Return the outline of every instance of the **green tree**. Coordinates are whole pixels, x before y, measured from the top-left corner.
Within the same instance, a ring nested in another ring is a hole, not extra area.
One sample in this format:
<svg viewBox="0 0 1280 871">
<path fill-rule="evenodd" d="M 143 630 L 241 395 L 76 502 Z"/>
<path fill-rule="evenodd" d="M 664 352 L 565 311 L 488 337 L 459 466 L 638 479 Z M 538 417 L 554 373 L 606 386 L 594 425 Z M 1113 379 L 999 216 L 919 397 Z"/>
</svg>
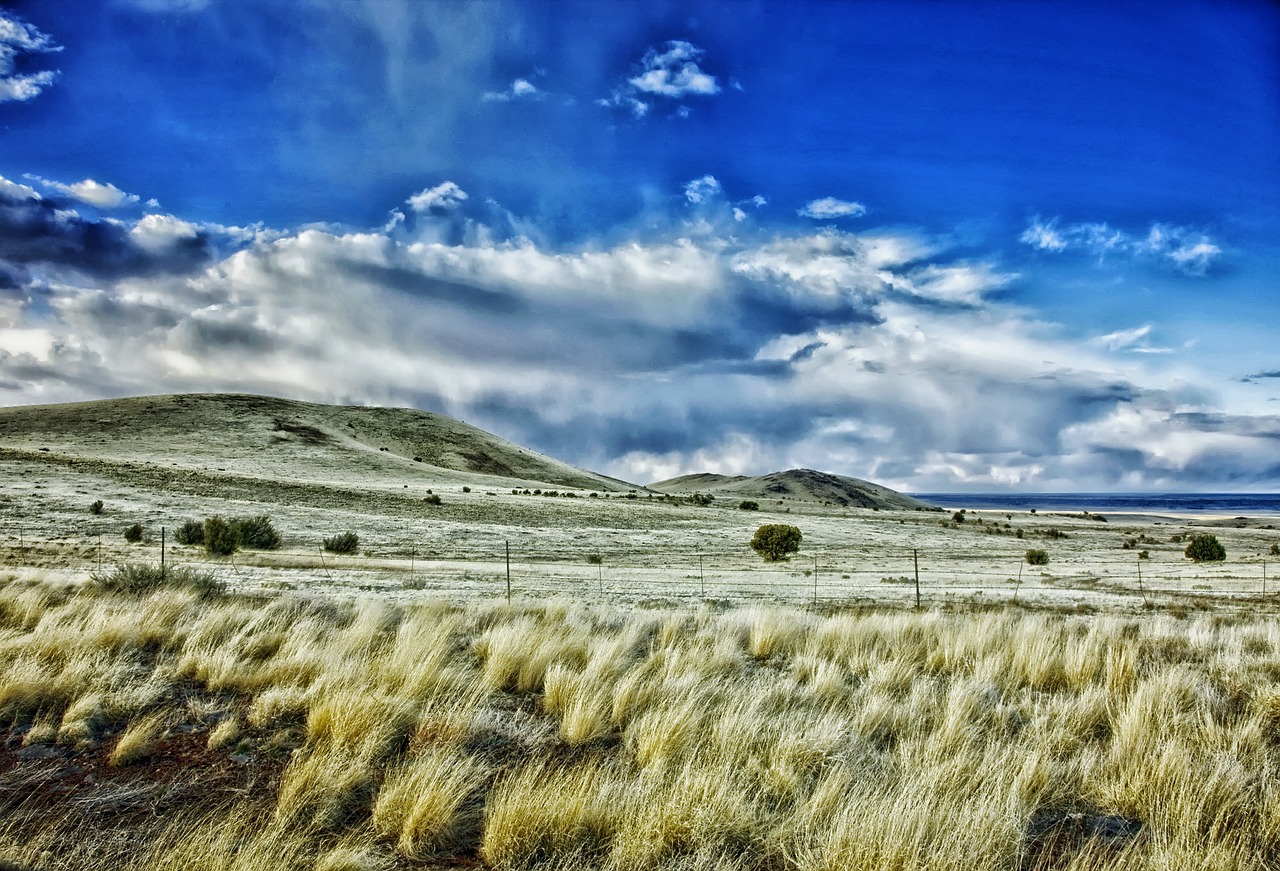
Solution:
<svg viewBox="0 0 1280 871">
<path fill-rule="evenodd" d="M 767 561 L 778 561 L 786 558 L 788 554 L 797 552 L 802 539 L 802 533 L 797 527 L 785 524 L 765 524 L 757 529 L 750 543 L 751 547 Z"/>
<path fill-rule="evenodd" d="M 1193 535 L 1183 554 L 1195 562 L 1203 562 L 1222 561 L 1226 559 L 1226 553 L 1225 549 L 1214 535 L 1206 533 Z"/>
<path fill-rule="evenodd" d="M 235 526 L 219 515 L 207 517 L 203 524 L 205 546 L 210 555 L 223 556 L 233 554 L 240 546 L 239 534 Z"/>
</svg>

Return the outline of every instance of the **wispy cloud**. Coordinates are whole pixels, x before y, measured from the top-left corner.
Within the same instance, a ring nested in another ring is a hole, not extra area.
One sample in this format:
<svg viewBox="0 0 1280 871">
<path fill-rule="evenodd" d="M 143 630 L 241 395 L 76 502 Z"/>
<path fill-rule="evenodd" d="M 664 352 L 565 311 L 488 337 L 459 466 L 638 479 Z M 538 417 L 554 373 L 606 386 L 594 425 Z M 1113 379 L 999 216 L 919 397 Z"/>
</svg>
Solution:
<svg viewBox="0 0 1280 871">
<path fill-rule="evenodd" d="M 713 176 L 709 174 L 687 182 L 684 187 L 684 196 L 689 203 L 700 204 L 722 193 L 722 188 L 718 180 Z"/>
<path fill-rule="evenodd" d="M 1166 354 L 1173 353 L 1173 349 L 1169 348 L 1151 346 L 1148 341 L 1153 329 L 1152 325 L 1145 324 L 1138 327 L 1116 331 L 1093 338 L 1090 343 L 1096 346 L 1112 351 L 1125 351 L 1133 353 L 1156 354 Z"/>
<path fill-rule="evenodd" d="M 1203 276 L 1223 253 L 1221 246 L 1203 232 L 1165 223 L 1153 223 L 1144 235 L 1132 233 L 1112 227 L 1106 223 L 1082 223 L 1062 225 L 1056 217 L 1045 222 L 1037 215 L 1019 237 L 1019 241 L 1036 249 L 1053 253 L 1076 250 L 1095 255 L 1102 261 L 1111 255 L 1150 259 L 1189 275 Z"/>
<path fill-rule="evenodd" d="M 55 44 L 51 37 L 0 8 L 0 102 L 21 102 L 31 100 L 56 80 L 59 71 L 47 70 L 26 74 L 15 73 L 17 59 L 22 56 L 62 51 L 61 47 Z"/>
<path fill-rule="evenodd" d="M 813 200 L 797 211 L 800 216 L 821 220 L 827 220 L 851 217 L 859 217 L 867 213 L 866 207 L 858 202 L 842 200 L 832 197 L 826 197 Z"/>
<path fill-rule="evenodd" d="M 540 89 L 526 78 L 516 78 L 504 91 L 490 91 L 484 93 L 482 99 L 488 102 L 507 102 L 525 100 L 537 101 L 545 98 L 546 92 Z"/>
<path fill-rule="evenodd" d="M 436 186 L 425 189 L 409 197 L 406 202 L 415 212 L 446 211 L 455 209 L 468 199 L 468 194 L 452 181 L 446 181 Z"/>
</svg>

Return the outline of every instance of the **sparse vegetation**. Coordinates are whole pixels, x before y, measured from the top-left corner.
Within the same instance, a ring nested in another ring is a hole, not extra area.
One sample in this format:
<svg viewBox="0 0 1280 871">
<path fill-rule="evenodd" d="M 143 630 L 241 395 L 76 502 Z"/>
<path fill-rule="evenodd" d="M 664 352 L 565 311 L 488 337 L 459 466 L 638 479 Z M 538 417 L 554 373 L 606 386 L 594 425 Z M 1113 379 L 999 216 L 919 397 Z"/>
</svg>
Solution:
<svg viewBox="0 0 1280 871">
<path fill-rule="evenodd" d="M 104 504 L 103 500 L 99 499 L 91 503 L 89 510 L 92 515 L 101 515 L 104 510 Z"/>
<path fill-rule="evenodd" d="M 792 553 L 797 552 L 802 539 L 802 533 L 797 527 L 786 524 L 764 524 L 757 529 L 750 543 L 751 547 L 767 561 L 777 561 L 785 559 Z"/>
<path fill-rule="evenodd" d="M 139 563 L 121 563 L 105 573 L 96 573 L 91 575 L 88 583 L 91 588 L 107 592 L 141 595 L 150 593 L 162 587 L 192 591 L 202 595 L 214 595 L 222 592 L 224 588 L 211 573 L 186 566 L 174 566 L 163 569 L 158 565 Z"/>
<path fill-rule="evenodd" d="M 1029 565 L 1038 566 L 1049 565 L 1049 554 L 1043 549 L 1030 548 L 1025 552 L 1025 560 Z"/>
<path fill-rule="evenodd" d="M 1226 551 L 1215 535 L 1207 533 L 1193 535 L 1184 551 L 1185 556 L 1195 562 L 1205 562 L 1222 561 L 1226 559 Z"/>
<path fill-rule="evenodd" d="M 126 542 L 133 543 L 138 543 L 142 541 L 144 536 L 144 531 L 141 523 L 134 523 L 125 529 L 123 535 Z"/>
<path fill-rule="evenodd" d="M 332 553 L 345 554 L 355 553 L 359 547 L 359 538 L 356 533 L 348 531 L 331 537 L 323 538 L 322 545 L 324 550 Z"/>
<path fill-rule="evenodd" d="M 759 510 L 759 504 L 757 500 L 744 499 L 739 503 L 738 508 L 745 511 L 755 511 Z"/>
<path fill-rule="evenodd" d="M 442 498 L 437 494 L 430 494 L 424 498 L 424 502 L 428 505 L 435 506 L 440 506 L 442 503 Z"/>
</svg>

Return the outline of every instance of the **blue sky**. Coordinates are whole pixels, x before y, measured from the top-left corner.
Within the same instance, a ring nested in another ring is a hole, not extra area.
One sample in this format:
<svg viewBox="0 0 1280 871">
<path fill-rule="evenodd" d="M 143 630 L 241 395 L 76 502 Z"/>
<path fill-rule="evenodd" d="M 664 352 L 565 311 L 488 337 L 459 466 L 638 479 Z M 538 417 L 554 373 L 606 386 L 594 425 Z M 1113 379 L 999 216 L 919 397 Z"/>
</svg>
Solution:
<svg viewBox="0 0 1280 871">
<path fill-rule="evenodd" d="M 415 405 L 460 417 L 557 456 L 639 482 L 704 469 L 743 474 L 804 465 L 916 490 L 1275 489 L 1280 483 L 1280 12 L 1268 3 L 481 3 L 174 0 L 0 2 L 0 404 L 21 404 L 182 390 L 248 390 L 322 401 Z"/>
</svg>

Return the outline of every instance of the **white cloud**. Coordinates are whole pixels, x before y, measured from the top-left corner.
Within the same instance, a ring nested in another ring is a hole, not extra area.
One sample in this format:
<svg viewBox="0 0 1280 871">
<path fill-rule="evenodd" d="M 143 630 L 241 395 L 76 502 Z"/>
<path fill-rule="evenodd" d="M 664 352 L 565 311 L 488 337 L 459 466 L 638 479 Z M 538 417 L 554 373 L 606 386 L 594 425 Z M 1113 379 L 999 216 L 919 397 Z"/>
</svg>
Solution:
<svg viewBox="0 0 1280 871">
<path fill-rule="evenodd" d="M 130 230 L 130 236 L 143 248 L 152 251 L 162 250 L 177 242 L 197 238 L 200 228 L 196 225 L 170 215 L 148 214 L 139 220 Z"/>
<path fill-rule="evenodd" d="M 497 92 L 491 91 L 484 93 L 483 100 L 493 102 L 507 102 L 517 100 L 542 100 L 547 94 L 525 78 L 516 78 L 506 90 Z"/>
<path fill-rule="evenodd" d="M 1143 236 L 1112 227 L 1105 223 L 1083 223 L 1060 226 L 1058 217 L 1044 221 L 1037 215 L 1019 237 L 1019 241 L 1036 249 L 1055 253 L 1070 250 L 1080 250 L 1102 259 L 1114 255 L 1151 259 L 1189 275 L 1203 276 L 1223 253 L 1223 249 L 1206 234 L 1190 228 L 1163 223 L 1154 223 Z"/>
<path fill-rule="evenodd" d="M 469 197 L 458 185 L 451 181 L 446 181 L 436 186 L 421 191 L 408 198 L 407 203 L 415 212 L 444 211 L 456 209 Z"/>
<path fill-rule="evenodd" d="M 12 181 L 0 175 L 0 194 L 11 199 L 24 200 L 22 199 L 41 200 L 40 195 L 32 188 L 26 185 Z"/>
<path fill-rule="evenodd" d="M 86 179 L 69 184 L 43 178 L 27 173 L 24 178 L 36 181 L 46 188 L 73 198 L 100 209 L 111 209 L 136 205 L 141 201 L 139 196 L 127 193 L 110 183 L 104 183 L 91 179 Z"/>
<path fill-rule="evenodd" d="M 684 196 L 689 203 L 696 204 L 701 204 L 722 194 L 722 188 L 718 180 L 713 176 L 709 174 L 687 182 L 684 187 Z"/>
<path fill-rule="evenodd" d="M 0 102 L 30 100 L 37 96 L 57 78 L 57 71 L 44 71 L 28 74 L 15 74 L 16 59 L 21 55 L 62 51 L 51 38 L 34 27 L 21 21 L 4 10 L 0 8 Z"/>
<path fill-rule="evenodd" d="M 650 48 L 642 60 L 643 71 L 638 75 L 629 79 L 628 83 L 639 92 L 670 98 L 681 98 L 688 95 L 710 96 L 721 92 L 715 76 L 705 73 L 697 64 L 706 52 L 686 41 L 674 40 L 667 43 L 663 52 Z"/>
<path fill-rule="evenodd" d="M 798 211 L 799 216 L 822 220 L 826 220 L 850 217 L 858 217 L 866 214 L 866 208 L 863 204 L 851 201 L 840 200 L 832 197 L 825 197 L 811 201 Z"/>
</svg>

